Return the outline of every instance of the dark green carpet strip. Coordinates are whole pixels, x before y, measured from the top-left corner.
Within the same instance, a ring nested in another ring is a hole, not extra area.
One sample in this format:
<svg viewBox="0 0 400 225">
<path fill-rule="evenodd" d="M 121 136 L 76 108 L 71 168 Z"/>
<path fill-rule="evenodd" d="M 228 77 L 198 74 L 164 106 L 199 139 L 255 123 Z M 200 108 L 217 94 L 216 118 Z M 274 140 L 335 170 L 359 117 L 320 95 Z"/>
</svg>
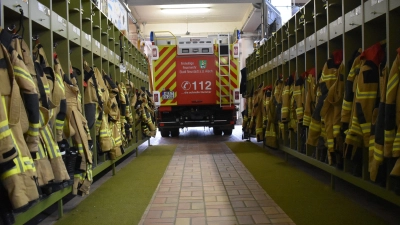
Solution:
<svg viewBox="0 0 400 225">
<path fill-rule="evenodd" d="M 225 143 L 236 155 L 252 174 L 263 188 L 297 225 L 338 225 L 369 224 L 373 225 L 386 224 L 384 220 L 378 217 L 330 188 L 330 186 L 326 185 L 307 174 L 295 168 L 280 158 L 268 153 L 267 150 L 260 147 L 252 143 L 235 142 Z"/>
<path fill-rule="evenodd" d="M 161 145 L 149 147 L 135 159 L 119 171 L 111 178 L 92 193 L 75 208 L 55 224 L 59 225 L 84 224 L 108 224 L 138 224 L 154 193 L 176 149 L 176 145 Z"/>
</svg>

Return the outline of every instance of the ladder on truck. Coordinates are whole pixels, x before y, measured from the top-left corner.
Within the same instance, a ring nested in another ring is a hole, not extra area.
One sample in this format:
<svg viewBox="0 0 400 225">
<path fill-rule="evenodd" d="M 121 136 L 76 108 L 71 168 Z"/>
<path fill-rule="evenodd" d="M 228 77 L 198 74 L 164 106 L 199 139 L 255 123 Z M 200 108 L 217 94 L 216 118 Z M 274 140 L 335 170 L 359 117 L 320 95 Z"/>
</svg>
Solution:
<svg viewBox="0 0 400 225">
<path fill-rule="evenodd" d="M 232 103 L 232 93 L 231 87 L 230 64 L 231 57 L 230 50 L 230 35 L 228 34 L 218 34 L 218 59 L 219 81 L 220 88 L 219 89 L 220 103 L 220 107 L 231 107 Z M 229 102 L 227 104 L 223 104 L 223 100 L 225 97 L 228 101 Z M 228 92 L 228 94 L 223 93 L 223 89 L 226 89 Z M 227 82 L 227 84 L 223 82 L 224 78 Z M 227 43 L 223 42 L 227 41 Z"/>
</svg>

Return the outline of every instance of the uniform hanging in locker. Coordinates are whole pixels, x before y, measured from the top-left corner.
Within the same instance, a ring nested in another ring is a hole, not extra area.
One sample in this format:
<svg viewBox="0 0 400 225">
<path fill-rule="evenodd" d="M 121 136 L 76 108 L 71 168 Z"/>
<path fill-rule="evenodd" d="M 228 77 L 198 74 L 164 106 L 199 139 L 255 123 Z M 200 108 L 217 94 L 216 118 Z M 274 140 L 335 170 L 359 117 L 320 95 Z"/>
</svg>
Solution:
<svg viewBox="0 0 400 225">
<path fill-rule="evenodd" d="M 321 1 L 316 0 L 306 3 L 295 15 L 267 40 L 262 42 L 246 60 L 247 79 L 245 96 L 248 103 L 244 111 L 243 138 L 258 137 L 257 130 L 263 130 L 264 138 L 256 141 L 263 141 L 265 146 L 274 149 L 280 149 L 333 174 L 396 204 L 400 204 L 400 165 L 398 121 L 400 116 L 396 114 L 400 99 L 398 91 L 399 53 L 400 42 L 397 36 L 396 22 L 400 17 L 400 5 L 395 0 Z M 260 84 L 264 92 L 265 116 L 263 125 L 251 126 L 258 115 L 251 111 L 256 108 L 253 100 L 255 91 Z M 331 165 L 337 169 L 334 173 L 330 169 Z"/>
<path fill-rule="evenodd" d="M 68 1 L 33 0 L 29 1 L 19 0 L 15 1 L 2 1 L 0 5 L 2 13 L 0 35 L 0 96 L 2 100 L 0 107 L 0 224 L 25 223 L 57 201 L 62 204 L 62 199 L 66 194 L 89 195 L 93 177 L 103 170 L 113 165 L 125 155 L 135 150 L 153 134 L 156 128 L 154 118 L 154 105 L 149 84 L 149 61 L 143 51 L 132 44 L 121 30 L 107 18 L 101 8 L 90 0 Z M 42 201 L 51 195 L 54 200 Z"/>
</svg>

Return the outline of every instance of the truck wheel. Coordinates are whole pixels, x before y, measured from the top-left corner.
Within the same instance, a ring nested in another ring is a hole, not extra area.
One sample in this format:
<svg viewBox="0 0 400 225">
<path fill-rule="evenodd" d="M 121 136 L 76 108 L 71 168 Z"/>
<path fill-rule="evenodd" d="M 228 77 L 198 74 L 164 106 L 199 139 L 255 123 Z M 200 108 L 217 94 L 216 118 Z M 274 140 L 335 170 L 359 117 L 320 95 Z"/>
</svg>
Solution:
<svg viewBox="0 0 400 225">
<path fill-rule="evenodd" d="M 232 135 L 232 129 L 228 129 L 230 130 L 224 130 L 224 135 L 227 135 L 228 136 Z"/>
<path fill-rule="evenodd" d="M 180 134 L 179 129 L 172 129 L 171 132 L 171 137 L 175 137 L 179 136 L 179 132 Z"/>
<path fill-rule="evenodd" d="M 213 131 L 214 135 L 222 135 L 222 130 L 214 128 L 213 127 Z"/>
<path fill-rule="evenodd" d="M 169 137 L 169 130 L 161 130 L 160 132 L 162 137 Z"/>
</svg>

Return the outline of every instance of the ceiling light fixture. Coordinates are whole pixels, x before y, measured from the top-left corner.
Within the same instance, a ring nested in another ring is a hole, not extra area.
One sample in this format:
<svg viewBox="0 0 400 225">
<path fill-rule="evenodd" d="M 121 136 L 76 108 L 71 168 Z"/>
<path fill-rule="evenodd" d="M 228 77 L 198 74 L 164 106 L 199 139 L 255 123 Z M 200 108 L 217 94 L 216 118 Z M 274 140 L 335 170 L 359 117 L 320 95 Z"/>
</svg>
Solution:
<svg viewBox="0 0 400 225">
<path fill-rule="evenodd" d="M 188 14 L 197 13 L 205 13 L 209 11 L 210 9 L 210 7 L 198 7 L 196 8 L 161 8 L 162 11 L 166 13 L 184 13 Z"/>
</svg>

